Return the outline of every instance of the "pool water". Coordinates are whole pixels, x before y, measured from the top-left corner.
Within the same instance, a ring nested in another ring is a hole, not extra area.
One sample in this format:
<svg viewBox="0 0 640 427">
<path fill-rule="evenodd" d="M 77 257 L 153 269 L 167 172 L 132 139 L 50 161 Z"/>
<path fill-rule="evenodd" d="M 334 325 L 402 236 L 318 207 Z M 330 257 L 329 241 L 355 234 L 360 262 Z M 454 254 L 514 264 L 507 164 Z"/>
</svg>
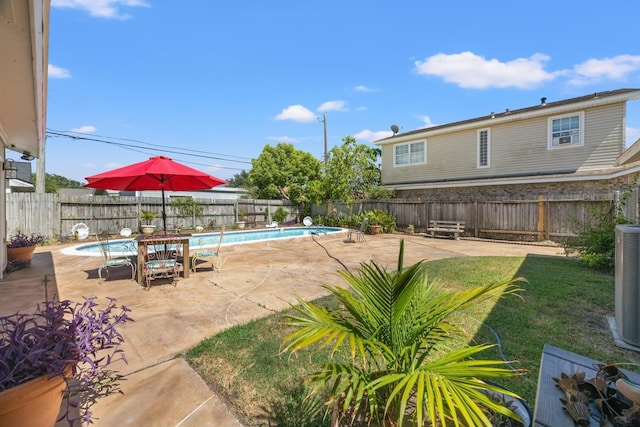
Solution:
<svg viewBox="0 0 640 427">
<path fill-rule="evenodd" d="M 329 234 L 343 231 L 342 228 L 334 227 L 313 226 L 309 227 L 294 227 L 254 230 L 224 232 L 221 245 L 247 243 L 259 241 L 288 238 L 293 238 L 307 236 L 314 234 Z M 189 240 L 189 245 L 190 249 L 217 246 L 219 238 L 219 232 L 213 233 L 203 233 L 193 234 Z M 98 242 L 93 242 L 73 246 L 63 249 L 62 252 L 68 255 L 97 256 L 102 256 Z M 125 244 L 130 247 L 130 251 L 138 251 L 135 239 L 119 239 L 110 241 L 112 254 L 120 252 Z"/>
</svg>

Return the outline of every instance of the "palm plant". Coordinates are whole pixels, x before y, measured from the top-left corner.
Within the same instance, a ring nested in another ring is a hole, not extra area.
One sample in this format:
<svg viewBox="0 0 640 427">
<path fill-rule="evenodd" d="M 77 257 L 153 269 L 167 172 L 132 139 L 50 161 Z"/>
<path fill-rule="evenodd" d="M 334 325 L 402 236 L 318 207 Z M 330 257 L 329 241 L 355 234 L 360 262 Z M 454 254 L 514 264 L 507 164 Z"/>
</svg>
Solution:
<svg viewBox="0 0 640 427">
<path fill-rule="evenodd" d="M 463 311 L 485 300 L 512 294 L 517 295 L 523 290 L 516 284 L 520 279 L 459 291 L 443 291 L 435 281 L 429 281 L 423 261 L 403 269 L 404 242 L 401 241 L 397 271 L 388 271 L 374 261 L 362 263 L 357 275 L 347 271 L 339 272 L 352 288 L 326 287 L 338 300 L 338 308 L 333 309 L 300 300 L 294 308 L 297 313 L 288 317 L 288 324 L 299 327 L 284 340 L 285 351 L 293 352 L 314 345 L 331 348 L 331 360 L 320 371 L 313 373 L 309 379 L 315 383 L 314 393 L 329 385 L 330 396 L 328 406 L 341 416 L 351 416 L 350 422 L 375 423 L 399 427 L 408 419 L 417 425 L 490 426 L 489 416 L 496 413 L 519 419 L 511 409 L 489 397 L 493 393 L 519 398 L 515 394 L 495 384 L 484 381 L 515 376 L 522 372 L 510 369 L 505 361 L 474 359 L 477 354 L 488 349 L 491 345 L 456 345 L 463 332 L 458 321 Z M 350 355 L 343 364 L 337 356 L 344 346 Z"/>
</svg>

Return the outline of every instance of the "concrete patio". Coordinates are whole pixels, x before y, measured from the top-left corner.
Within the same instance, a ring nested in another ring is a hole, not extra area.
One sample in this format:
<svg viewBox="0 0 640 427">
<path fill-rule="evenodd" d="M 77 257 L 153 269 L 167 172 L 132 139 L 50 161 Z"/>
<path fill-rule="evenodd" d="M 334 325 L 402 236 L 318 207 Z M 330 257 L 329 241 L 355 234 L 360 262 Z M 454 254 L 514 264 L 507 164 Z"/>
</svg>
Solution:
<svg viewBox="0 0 640 427">
<path fill-rule="evenodd" d="M 188 365 L 180 355 L 202 340 L 228 328 L 285 308 L 298 297 L 313 299 L 325 294 L 322 285 L 343 283 L 336 271 L 344 268 L 337 260 L 351 269 L 372 258 L 393 268 L 396 264 L 400 238 L 405 238 L 405 265 L 424 259 L 430 260 L 443 258 L 482 255 L 519 256 L 531 255 L 564 256 L 564 250 L 560 247 L 499 243 L 487 241 L 440 239 L 394 234 L 366 236 L 366 243 L 345 244 L 346 232 L 333 235 L 326 235 L 223 246 L 221 252 L 223 262 L 221 271 L 213 272 L 209 269 L 201 269 L 174 287 L 167 281 L 160 281 L 148 291 L 131 279 L 131 270 L 126 266 L 113 271 L 109 281 L 99 284 L 97 268 L 101 263 L 101 258 L 64 255 L 60 252 L 64 245 L 39 247 L 30 268 L 10 273 L 0 284 L 0 314 L 8 314 L 18 311 L 31 311 L 36 303 L 57 293 L 61 299 L 79 300 L 83 296 L 112 297 L 132 310 L 131 316 L 136 320 L 123 328 L 128 363 L 116 366 L 127 378 L 121 385 L 125 395 L 114 395 L 102 400 L 94 407 L 97 426 L 237 426 L 241 425 L 220 399 Z M 44 277 L 48 280 L 45 292 Z"/>
</svg>

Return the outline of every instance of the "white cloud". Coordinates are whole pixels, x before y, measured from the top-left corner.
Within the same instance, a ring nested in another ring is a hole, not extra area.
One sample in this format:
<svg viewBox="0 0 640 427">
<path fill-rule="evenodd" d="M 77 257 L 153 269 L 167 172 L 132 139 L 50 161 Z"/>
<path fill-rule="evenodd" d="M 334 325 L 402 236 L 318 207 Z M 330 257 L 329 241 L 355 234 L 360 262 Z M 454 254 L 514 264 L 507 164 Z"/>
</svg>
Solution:
<svg viewBox="0 0 640 427">
<path fill-rule="evenodd" d="M 71 78 L 71 74 L 68 69 L 63 68 L 50 64 L 48 66 L 48 76 L 51 78 L 57 78 L 62 79 L 67 78 Z"/>
<path fill-rule="evenodd" d="M 438 54 L 427 58 L 423 61 L 415 61 L 417 74 L 441 77 L 447 82 L 454 83 L 464 88 L 483 89 L 493 87 L 503 88 L 510 87 L 525 89 L 531 88 L 555 78 L 555 74 L 547 72 L 543 68 L 544 62 L 549 60 L 549 56 L 542 54 L 535 54 L 528 58 L 520 58 L 507 62 L 502 62 L 496 59 L 487 59 L 468 51 L 457 54 Z"/>
<path fill-rule="evenodd" d="M 376 89 L 370 88 L 364 85 L 359 85 L 354 87 L 354 90 L 358 92 L 375 92 L 378 90 Z"/>
<path fill-rule="evenodd" d="M 394 132 L 390 131 L 372 131 L 367 129 L 359 132 L 354 135 L 354 138 L 359 142 L 364 141 L 371 142 L 392 136 Z"/>
<path fill-rule="evenodd" d="M 426 128 L 430 127 L 435 126 L 437 125 L 431 121 L 430 117 L 426 115 L 423 115 L 419 117 L 420 119 L 424 124 L 423 128 L 424 127 Z"/>
<path fill-rule="evenodd" d="M 627 126 L 625 130 L 626 146 L 628 147 L 630 146 L 640 139 L 640 128 L 628 127 Z"/>
<path fill-rule="evenodd" d="M 317 115 L 308 109 L 301 105 L 297 104 L 288 107 L 282 110 L 283 111 L 274 118 L 277 120 L 290 120 L 302 123 L 306 123 L 318 120 L 317 119 Z"/>
<path fill-rule="evenodd" d="M 640 71 L 640 55 L 619 55 L 612 58 L 594 59 L 590 59 L 580 64 L 576 65 L 570 73 L 572 77 L 569 82 L 574 85 L 583 85 L 597 83 L 606 80 L 623 81 L 627 79 L 631 73 Z"/>
<path fill-rule="evenodd" d="M 277 142 L 282 142 L 286 143 L 293 144 L 299 141 L 297 138 L 290 137 L 286 136 L 271 136 L 266 139 Z"/>
<path fill-rule="evenodd" d="M 120 7 L 151 7 L 150 4 L 143 0 L 51 0 L 51 7 L 56 8 L 67 8 L 87 11 L 91 16 L 110 19 L 129 19 L 131 15 L 119 12 Z"/>
<path fill-rule="evenodd" d="M 337 100 L 335 101 L 329 101 L 325 102 L 318 107 L 317 111 L 321 112 L 334 111 L 348 111 L 345 107 L 345 101 Z"/>
<path fill-rule="evenodd" d="M 93 133 L 96 131 L 96 127 L 90 125 L 87 125 L 71 129 L 70 132 L 81 133 L 89 133 L 87 134 Z"/>
<path fill-rule="evenodd" d="M 211 172 L 216 172 L 221 170 L 224 169 L 222 165 L 218 164 L 214 164 L 207 167 L 207 170 Z"/>
</svg>

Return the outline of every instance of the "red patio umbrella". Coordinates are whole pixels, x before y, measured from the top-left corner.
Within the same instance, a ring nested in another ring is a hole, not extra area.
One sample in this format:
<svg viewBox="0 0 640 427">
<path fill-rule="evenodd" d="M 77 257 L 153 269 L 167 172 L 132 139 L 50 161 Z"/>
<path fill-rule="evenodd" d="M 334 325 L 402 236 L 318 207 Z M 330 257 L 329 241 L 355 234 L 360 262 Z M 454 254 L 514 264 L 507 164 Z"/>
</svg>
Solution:
<svg viewBox="0 0 640 427">
<path fill-rule="evenodd" d="M 85 178 L 88 183 L 83 187 L 112 190 L 131 191 L 154 190 L 162 190 L 162 209 L 163 227 L 166 232 L 165 191 L 182 191 L 210 189 L 227 182 L 187 166 L 180 164 L 165 156 L 154 156 L 145 161 L 133 164 Z"/>
</svg>

